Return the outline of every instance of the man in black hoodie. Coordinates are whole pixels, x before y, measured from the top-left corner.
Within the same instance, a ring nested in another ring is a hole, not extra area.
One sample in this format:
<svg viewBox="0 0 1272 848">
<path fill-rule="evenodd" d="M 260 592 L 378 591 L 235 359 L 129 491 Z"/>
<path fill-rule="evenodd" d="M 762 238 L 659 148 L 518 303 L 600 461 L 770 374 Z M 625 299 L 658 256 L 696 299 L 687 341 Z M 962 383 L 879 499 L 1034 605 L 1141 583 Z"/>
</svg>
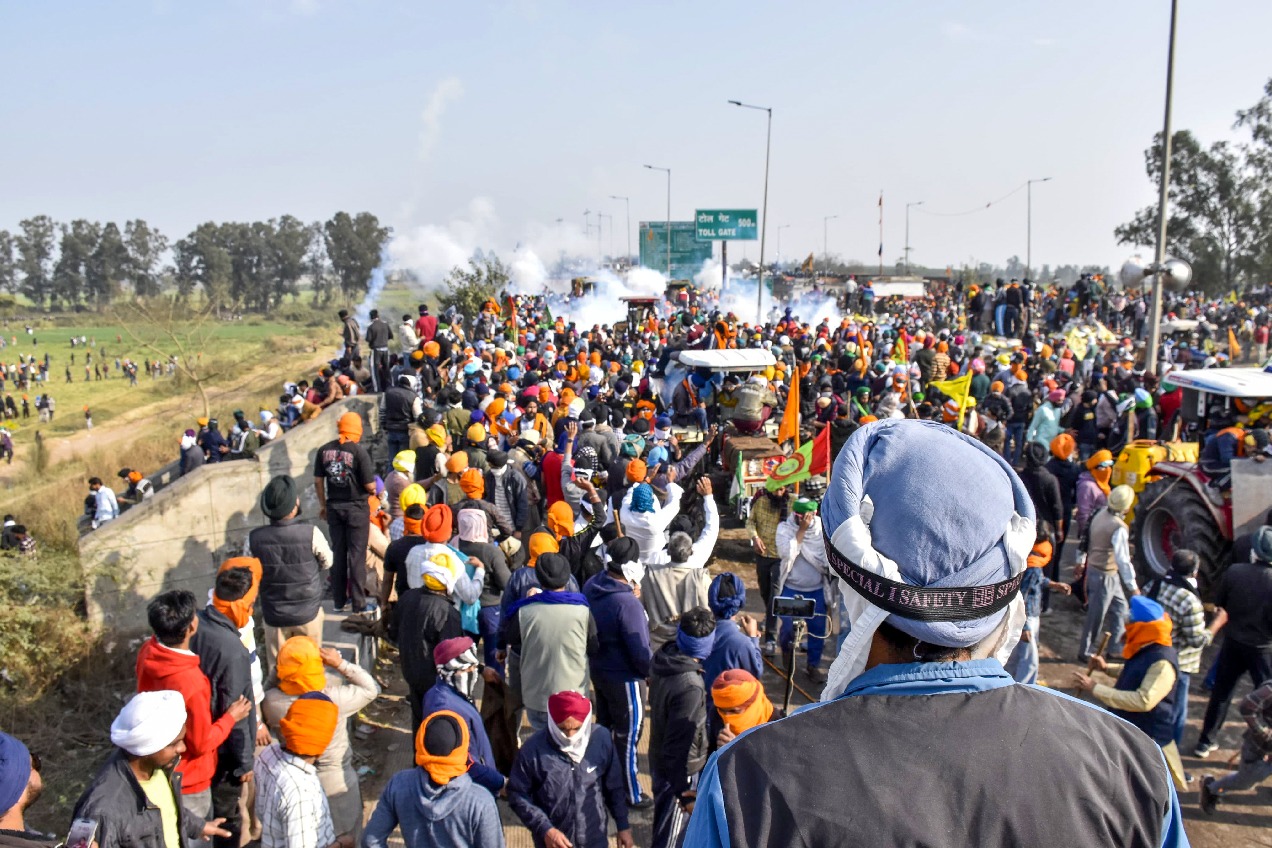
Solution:
<svg viewBox="0 0 1272 848">
<path fill-rule="evenodd" d="M 433 659 L 434 648 L 442 641 L 464 635 L 459 611 L 451 602 L 445 588 L 438 590 L 425 585 L 419 588 L 412 588 L 402 592 L 400 586 L 398 602 L 393 608 L 387 628 L 388 638 L 398 646 L 403 676 L 408 684 L 412 721 L 412 738 L 423 720 L 422 705 L 423 695 L 436 683 L 437 671 Z"/>
<path fill-rule="evenodd" d="M 236 724 L 218 750 L 217 765 L 211 788 L 214 817 L 226 819 L 222 827 L 230 833 L 229 837 L 214 837 L 214 848 L 239 848 L 240 819 L 239 800 L 242 786 L 253 778 L 257 720 L 251 676 L 251 656 L 241 640 L 238 623 L 231 621 L 215 603 L 241 601 L 253 588 L 253 574 L 248 568 L 228 568 L 217 573 L 213 601 L 198 613 L 199 625 L 190 643 L 190 649 L 199 656 L 199 666 L 212 686 L 211 706 L 213 715 L 223 715 L 241 696 L 253 703 L 250 714 Z"/>
<path fill-rule="evenodd" d="M 650 681 L 651 740 L 649 749 L 655 799 L 652 848 L 668 848 L 679 845 L 694 805 L 698 776 L 708 757 L 707 710 L 709 701 L 703 678 L 703 661 L 710 655 L 714 641 L 716 623 L 714 614 L 706 607 L 695 607 L 681 616 L 675 640 L 667 642 L 653 656 Z"/>
</svg>

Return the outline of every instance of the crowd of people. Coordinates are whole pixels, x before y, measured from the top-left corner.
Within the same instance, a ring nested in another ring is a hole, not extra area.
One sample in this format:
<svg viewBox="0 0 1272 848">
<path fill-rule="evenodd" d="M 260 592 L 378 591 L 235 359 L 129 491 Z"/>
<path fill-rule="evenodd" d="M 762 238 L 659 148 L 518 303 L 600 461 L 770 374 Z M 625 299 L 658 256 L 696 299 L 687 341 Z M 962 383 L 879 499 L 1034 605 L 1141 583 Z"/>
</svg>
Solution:
<svg viewBox="0 0 1272 848">
<path fill-rule="evenodd" d="M 1215 591 L 1220 608 L 1207 625 L 1196 586 L 1197 554 L 1176 550 L 1171 573 L 1140 587 L 1128 554 L 1129 489 L 1109 485 L 1114 456 L 1127 441 L 1176 434 L 1205 441 L 1201 461 L 1216 480 L 1240 447 L 1262 450 L 1256 421 L 1215 420 L 1198 433 L 1169 380 L 1170 368 L 1225 367 L 1235 355 L 1230 338 L 1267 339 L 1263 298 L 1237 303 L 1179 296 L 1166 305 L 1175 316 L 1200 318 L 1197 329 L 1146 352 L 1136 293 L 1110 292 L 1086 279 L 1070 291 L 1005 280 L 992 287 L 937 285 L 925 299 L 869 299 L 869 313 L 805 323 L 789 311 L 758 327 L 721 312 L 711 292 L 676 302 L 674 312 L 630 324 L 573 326 L 567 300 L 501 294 L 472 316 L 421 307 L 392 328 L 373 311 L 368 327 L 341 313 L 342 354 L 311 380 L 288 382 L 277 409 L 259 411 L 260 424 L 238 410 L 228 439 L 211 417 L 181 436 L 182 469 L 243 458 L 351 394 L 376 394 L 382 445 L 364 445 L 362 416 L 346 410 L 313 462 L 312 481 L 275 476 L 259 495 L 265 523 L 217 573 L 206 606 L 185 590 L 162 593 L 148 607 L 152 637 L 137 656 L 138 690 L 110 728 L 116 751 L 79 800 L 75 816 L 95 822 L 98 848 L 210 838 L 219 846 L 382 848 L 396 828 L 408 846 L 503 845 L 499 797 L 542 846 L 632 845 L 631 816 L 649 810 L 654 846 L 816 842 L 927 843 L 955 831 L 972 843 L 1097 841 L 1112 828 L 1128 844 L 1185 845 L 1176 791 L 1189 786 L 1179 758 L 1190 676 L 1200 673 L 1201 650 L 1222 632 L 1225 640 L 1196 756 L 1209 755 L 1241 674 L 1272 680 L 1272 636 L 1261 616 L 1272 596 L 1272 528 L 1259 531 Z M 708 571 L 722 522 L 712 474 L 733 478 L 723 437 L 764 433 L 796 402 L 805 441 L 829 430 L 834 469 L 799 486 L 765 488 L 750 499 L 746 528 L 765 614 L 748 615 L 742 576 Z M 322 643 L 325 595 L 347 624 L 394 645 L 408 701 L 416 767 L 391 777 L 366 825 L 345 720 L 379 695 L 377 682 Z M 1037 683 L 1039 627 L 1053 595 L 1075 592 L 1088 607 L 1078 657 L 1089 669 L 1071 682 L 1121 717 L 1022 683 Z M 1203 810 L 1268 775 L 1272 690 L 1265 684 L 1241 705 L 1250 728 L 1238 773 L 1202 783 Z M 770 350 L 775 364 L 742 377 L 680 367 L 676 351 L 712 347 Z M 779 655 L 789 674 L 824 688 L 822 703 L 783 718 L 764 690 L 765 657 Z M 958 804 L 921 804 L 883 824 L 864 813 L 888 808 L 889 783 L 977 800 L 975 817 Z M 793 618 L 771 615 L 775 597 L 814 602 L 805 645 Z M 94 522 L 119 514 L 113 491 L 93 478 Z M 326 533 L 301 518 L 301 489 L 313 482 Z M 1028 804 L 1040 763 L 1053 770 L 1051 803 Z M 1077 573 L 1060 575 L 1065 540 L 1081 541 Z M 913 735 L 915 725 L 959 743 L 945 754 Z M 31 800 L 39 768 L 25 768 L 14 809 Z M 651 794 L 643 790 L 637 748 L 647 734 Z M 834 620 L 838 630 L 833 663 L 822 663 Z M 1091 784 L 1113 764 L 1119 788 Z M 964 700 L 916 698 L 953 691 Z M 1014 755 L 1028 734 L 1031 757 Z M 1143 366 L 1162 360 L 1161 379 Z"/>
</svg>

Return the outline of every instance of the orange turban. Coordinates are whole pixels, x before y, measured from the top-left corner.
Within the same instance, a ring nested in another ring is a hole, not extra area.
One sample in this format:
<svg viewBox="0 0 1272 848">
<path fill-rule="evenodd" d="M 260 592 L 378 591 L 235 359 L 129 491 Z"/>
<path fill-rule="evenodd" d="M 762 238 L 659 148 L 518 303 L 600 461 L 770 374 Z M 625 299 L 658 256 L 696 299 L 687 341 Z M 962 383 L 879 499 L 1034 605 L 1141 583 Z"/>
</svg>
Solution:
<svg viewBox="0 0 1272 848">
<path fill-rule="evenodd" d="M 1004 390 L 1004 383 L 1001 381 L 994 381 L 991 383 L 990 390 L 991 392 L 1000 393 Z"/>
<path fill-rule="evenodd" d="M 1018 380 L 1022 382 L 1027 382 L 1027 375 L 1026 371 L 1022 368 L 1018 368 L 1013 372 L 1013 376 Z"/>
<path fill-rule="evenodd" d="M 453 535 L 452 531 L 453 521 L 451 508 L 445 504 L 437 504 L 427 509 L 423 520 L 422 534 L 428 542 L 443 544 L 448 543 Z"/>
<path fill-rule="evenodd" d="M 363 433 L 363 428 L 361 416 L 352 411 L 342 414 L 338 420 L 339 443 L 343 443 L 351 441 L 356 442 L 360 441 Z"/>
<path fill-rule="evenodd" d="M 1054 438 L 1050 444 L 1050 449 L 1053 456 L 1062 460 L 1066 460 L 1073 454 L 1076 449 L 1076 443 L 1074 437 L 1067 433 L 1061 433 Z"/>
<path fill-rule="evenodd" d="M 724 722 L 736 736 L 771 719 L 774 709 L 759 681 L 750 673 L 741 669 L 729 669 L 720 674 L 711 687 L 711 697 Z"/>
<path fill-rule="evenodd" d="M 629 483 L 640 483 L 645 482 L 648 472 L 647 463 L 643 460 L 635 459 L 628 463 L 626 471 L 626 478 Z"/>
<path fill-rule="evenodd" d="M 127 478 L 131 483 L 138 483 L 143 479 L 143 475 L 139 472 L 134 470 L 128 473 Z"/>
<path fill-rule="evenodd" d="M 937 353 L 948 353 L 949 347 L 947 342 L 942 341 L 937 344 Z"/>
<path fill-rule="evenodd" d="M 562 500 L 555 503 L 548 509 L 546 519 L 547 527 L 559 538 L 565 538 L 573 535 L 574 527 L 574 515 L 572 507 L 566 502 Z"/>
<path fill-rule="evenodd" d="M 506 400 L 502 397 L 496 397 L 486 407 L 485 413 L 489 421 L 496 422 L 504 412 L 506 408 Z"/>
<path fill-rule="evenodd" d="M 445 467 L 448 472 L 453 473 L 461 473 L 467 470 L 469 466 L 469 460 L 466 452 L 462 450 L 457 450 L 447 459 Z"/>
<path fill-rule="evenodd" d="M 425 356 L 435 358 L 440 357 L 440 346 L 438 342 L 434 341 L 429 341 L 424 344 L 422 350 Z"/>
<path fill-rule="evenodd" d="M 308 692 L 294 701 L 279 725 L 285 748 L 292 753 L 304 757 L 319 756 L 327 749 L 333 737 L 339 721 L 339 709 L 323 692 Z"/>
<path fill-rule="evenodd" d="M 559 553 L 559 546 L 556 539 L 549 533 L 540 531 L 531 535 L 528 542 L 528 556 L 527 567 L 534 567 L 539 556 L 545 553 Z"/>
<path fill-rule="evenodd" d="M 415 762 L 427 772 L 433 783 L 445 785 L 455 778 L 466 773 L 469 768 L 469 736 L 467 722 L 455 712 L 444 710 L 432 714 L 425 718 L 418 730 L 415 739 Z"/>
<path fill-rule="evenodd" d="M 472 499 L 481 499 L 485 491 L 484 477 L 480 469 L 471 467 L 462 473 L 459 483 L 462 490 L 466 496 Z"/>
<path fill-rule="evenodd" d="M 279 682 L 279 688 L 287 695 L 301 695 L 307 692 L 320 691 L 326 686 L 326 677 L 318 646 L 312 638 L 304 635 L 297 635 L 288 639 L 279 650 L 276 660 L 276 672 Z"/>
<path fill-rule="evenodd" d="M 213 594 L 212 605 L 234 623 L 236 627 L 242 629 L 250 620 L 262 577 L 262 566 L 260 560 L 254 557 L 233 557 L 226 560 L 218 569 L 218 573 L 237 568 L 246 568 L 252 573 L 252 586 L 241 599 L 231 601 L 222 599 Z"/>
</svg>

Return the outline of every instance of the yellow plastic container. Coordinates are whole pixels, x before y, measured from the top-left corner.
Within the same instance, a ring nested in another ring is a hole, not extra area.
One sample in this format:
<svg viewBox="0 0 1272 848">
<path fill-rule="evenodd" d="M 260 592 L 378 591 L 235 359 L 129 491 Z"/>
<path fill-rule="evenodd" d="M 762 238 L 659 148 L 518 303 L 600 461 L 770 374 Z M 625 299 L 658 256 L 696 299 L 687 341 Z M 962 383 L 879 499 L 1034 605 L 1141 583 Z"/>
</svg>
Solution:
<svg viewBox="0 0 1272 848">
<path fill-rule="evenodd" d="M 1111 485 L 1129 485 L 1137 494 L 1145 488 L 1151 469 L 1156 463 L 1167 459 L 1170 453 L 1166 446 L 1150 440 L 1135 440 L 1123 448 L 1116 460 L 1111 474 Z"/>
</svg>

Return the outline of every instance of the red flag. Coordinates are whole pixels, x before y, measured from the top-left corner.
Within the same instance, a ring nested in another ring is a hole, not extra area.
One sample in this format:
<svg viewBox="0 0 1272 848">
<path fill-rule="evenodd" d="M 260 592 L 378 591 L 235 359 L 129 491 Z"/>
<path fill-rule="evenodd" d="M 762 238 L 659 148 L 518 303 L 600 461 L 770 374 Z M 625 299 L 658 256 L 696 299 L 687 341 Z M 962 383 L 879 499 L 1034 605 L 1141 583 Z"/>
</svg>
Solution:
<svg viewBox="0 0 1272 848">
<path fill-rule="evenodd" d="M 810 475 L 820 475 L 825 474 L 829 471 L 831 444 L 830 435 L 831 427 L 827 424 L 813 440 L 810 470 Z"/>
</svg>

